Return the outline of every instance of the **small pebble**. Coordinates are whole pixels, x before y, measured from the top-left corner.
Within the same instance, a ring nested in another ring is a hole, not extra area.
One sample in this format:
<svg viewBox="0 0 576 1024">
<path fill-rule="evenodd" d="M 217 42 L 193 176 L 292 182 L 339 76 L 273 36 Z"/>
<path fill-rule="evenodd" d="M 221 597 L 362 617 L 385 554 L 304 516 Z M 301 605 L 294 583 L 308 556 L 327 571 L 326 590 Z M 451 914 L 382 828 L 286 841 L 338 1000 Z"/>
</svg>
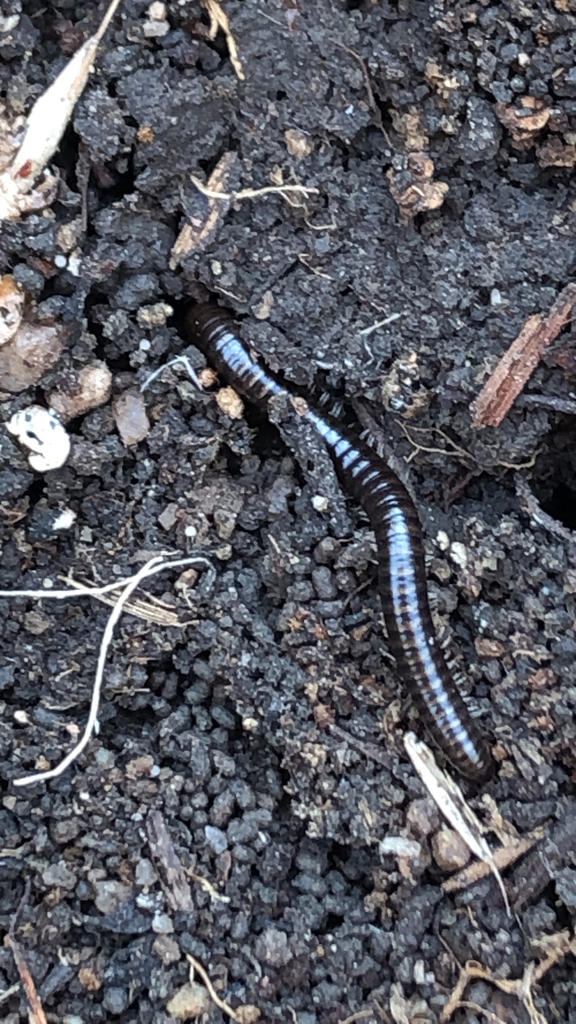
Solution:
<svg viewBox="0 0 576 1024">
<path fill-rule="evenodd" d="M 458 870 L 466 866 L 470 859 L 470 850 L 458 833 L 451 829 L 443 828 L 432 837 L 432 850 L 434 858 L 441 870 L 448 871 Z"/>
<path fill-rule="evenodd" d="M 226 835 L 220 829 L 210 825 L 206 825 L 204 829 L 206 839 L 209 845 L 216 854 L 219 854 L 228 848 L 228 841 Z"/>
<path fill-rule="evenodd" d="M 61 388 L 50 393 L 48 400 L 51 407 L 64 423 L 106 403 L 110 396 L 112 384 L 112 375 L 106 364 L 98 362 L 85 367 L 77 373 L 72 371 L 67 377 L 65 390 Z"/>
<path fill-rule="evenodd" d="M 451 560 L 461 568 L 466 568 L 468 558 L 466 546 L 464 544 L 455 541 L 451 545 L 449 555 Z"/>
<path fill-rule="evenodd" d="M 167 935 L 159 935 L 154 942 L 152 948 L 153 953 L 166 965 L 177 962 L 181 955 L 179 945 L 174 939 Z"/>
<path fill-rule="evenodd" d="M 125 392 L 113 402 L 113 413 L 117 428 L 123 442 L 127 446 L 137 444 L 146 437 L 150 429 L 150 423 L 147 416 L 144 399 L 139 392 L 130 390 Z"/>
<path fill-rule="evenodd" d="M 33 405 L 13 415 L 6 425 L 8 431 L 17 437 L 20 443 L 32 451 L 28 459 L 30 466 L 39 472 L 47 472 L 61 467 L 66 461 L 70 452 L 70 439 L 59 419 L 50 411 L 40 406 Z"/>
<path fill-rule="evenodd" d="M 224 387 L 217 392 L 216 397 L 216 401 L 221 411 L 232 419 L 239 419 L 242 417 L 244 408 L 242 400 L 238 394 L 230 387 Z"/>
<path fill-rule="evenodd" d="M 0 364 L 0 389 L 6 390 L 12 393 L 18 393 L 38 383 L 45 374 L 58 362 L 70 332 L 63 325 L 43 323 L 39 324 L 21 323 L 11 339 L 2 348 L 2 360 Z"/>
<path fill-rule="evenodd" d="M 209 995 L 205 987 L 195 982 L 189 982 L 180 988 L 169 1001 L 166 1007 L 168 1013 L 179 1020 L 193 1019 L 209 1011 L 211 1006 Z"/>
<path fill-rule="evenodd" d="M 130 897 L 133 889 L 129 886 L 114 880 L 103 880 L 94 882 L 94 887 L 96 891 L 95 905 L 104 914 L 111 914 L 115 912 L 121 904 L 127 901 Z"/>
<path fill-rule="evenodd" d="M 310 155 L 314 149 L 314 143 L 308 135 L 299 129 L 289 129 L 284 132 L 284 136 L 288 153 L 299 160 L 301 160 Z"/>
</svg>

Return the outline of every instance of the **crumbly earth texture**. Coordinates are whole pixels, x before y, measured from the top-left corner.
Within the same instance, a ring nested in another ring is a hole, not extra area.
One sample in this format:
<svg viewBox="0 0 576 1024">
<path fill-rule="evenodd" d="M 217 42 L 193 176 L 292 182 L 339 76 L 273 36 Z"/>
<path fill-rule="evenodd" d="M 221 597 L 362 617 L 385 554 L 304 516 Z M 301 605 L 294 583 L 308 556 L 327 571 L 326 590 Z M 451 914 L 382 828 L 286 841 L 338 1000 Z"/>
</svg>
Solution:
<svg viewBox="0 0 576 1024">
<path fill-rule="evenodd" d="M 481 792 L 464 786 L 494 845 L 570 816 L 576 765 L 575 686 L 575 419 L 544 405 L 519 401 L 498 428 L 472 430 L 470 404 L 531 313 L 546 312 L 575 269 L 576 11 L 573 1 L 222 0 L 244 75 L 236 75 L 224 31 L 210 39 L 208 3 L 124 1 L 105 37 L 96 65 L 57 154 L 59 195 L 49 208 L 1 226 L 0 261 L 38 305 L 28 315 L 69 325 L 66 351 L 35 387 L 1 395 L 1 420 L 55 392 L 72 395 L 84 366 L 105 365 L 114 377 L 108 402 L 69 421 L 73 452 L 63 468 L 40 476 L 7 430 L 0 432 L 1 589 L 55 589 L 65 577 L 98 585 L 133 575 L 159 551 L 206 561 L 157 574 L 133 595 L 138 614 L 123 613 L 106 664 L 98 734 L 63 776 L 20 789 L 11 780 L 55 766 L 84 726 L 109 606 L 88 597 L 58 601 L 3 597 L 0 676 L 0 926 L 14 935 L 50 1022 L 171 1022 L 186 1014 L 227 1021 L 197 972 L 190 990 L 188 953 L 205 967 L 217 995 L 239 1022 L 438 1021 L 467 960 L 483 965 L 451 1008 L 453 1021 L 576 1021 L 574 958 L 560 950 L 576 914 L 576 858 L 569 842 L 545 872 L 503 873 L 517 916 L 508 916 L 496 881 L 490 875 L 451 893 L 441 887 L 466 857 L 405 756 L 402 733 L 424 728 L 400 688 L 381 621 L 372 537 L 364 517 L 343 496 L 325 454 L 279 409 L 270 417 L 201 392 L 178 364 L 138 391 L 154 369 L 183 353 L 200 372 L 203 357 L 178 333 L 187 296 L 210 296 L 239 316 L 250 345 L 293 383 L 339 403 L 342 417 L 372 416 L 372 432 L 415 495 L 426 531 L 430 590 L 498 759 L 497 776 Z M 8 117 L 25 114 L 105 13 L 102 3 L 7 1 L 0 36 L 0 82 Z M 575 384 L 574 338 L 568 326 L 549 349 L 525 391 L 568 401 Z M 12 945 L 0 947 L 0 1015 L 9 1024 L 28 1018 Z M 519 475 L 564 529 L 555 533 L 531 519 L 514 486 Z M 225 166 L 218 191 L 237 195 L 213 204 L 197 187 Z M 192 226 L 190 251 L 171 261 L 175 239 L 186 221 Z M 257 191 L 299 184 L 307 191 Z M 551 953 L 549 968 L 531 973 Z"/>
</svg>

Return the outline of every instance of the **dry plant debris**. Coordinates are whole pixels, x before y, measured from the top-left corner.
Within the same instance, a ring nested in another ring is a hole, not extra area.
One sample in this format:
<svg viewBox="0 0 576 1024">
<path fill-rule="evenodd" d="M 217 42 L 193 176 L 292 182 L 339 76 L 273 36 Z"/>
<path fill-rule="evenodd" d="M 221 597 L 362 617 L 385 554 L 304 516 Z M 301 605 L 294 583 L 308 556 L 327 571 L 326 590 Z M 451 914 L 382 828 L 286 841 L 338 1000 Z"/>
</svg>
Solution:
<svg viewBox="0 0 576 1024">
<path fill-rule="evenodd" d="M 423 152 L 410 154 L 407 158 L 405 166 L 400 170 L 390 169 L 387 173 L 391 194 L 398 206 L 402 217 L 405 222 L 409 222 L 419 213 L 429 210 L 438 209 L 443 203 L 449 188 L 447 183 L 433 180 L 435 165 L 430 156 Z"/>
<path fill-rule="evenodd" d="M 201 0 L 202 5 L 206 8 L 210 17 L 210 22 L 209 39 L 214 40 L 219 30 L 222 30 L 226 38 L 231 63 L 239 80 L 245 80 L 245 76 L 239 55 L 238 48 L 230 27 L 229 20 L 222 7 L 219 0 Z"/>
<path fill-rule="evenodd" d="M 469 981 L 479 979 L 489 982 L 503 992 L 516 997 L 528 1013 L 531 1024 L 548 1024 L 547 1019 L 535 1008 L 533 994 L 534 985 L 538 983 L 551 967 L 570 953 L 576 955 L 576 938 L 570 936 L 567 930 L 552 935 L 543 937 L 539 944 L 544 958 L 537 964 L 533 961 L 527 964 L 521 979 L 505 979 L 495 977 L 492 972 L 476 961 L 468 961 L 460 970 L 460 977 L 440 1016 L 440 1024 L 446 1024 L 458 1008 L 468 1005 L 462 998 Z M 488 1013 L 480 1007 L 475 1007 L 483 1013 Z"/>
<path fill-rule="evenodd" d="M 200 251 L 212 240 L 221 222 L 228 212 L 232 196 L 226 194 L 226 188 L 237 159 L 236 152 L 226 152 L 218 162 L 208 180 L 206 188 L 199 189 L 207 202 L 203 203 L 201 209 L 187 221 L 181 229 L 171 251 L 170 266 L 173 271 L 184 258 L 193 252 Z M 225 193 L 216 198 L 209 193 Z M 192 179 L 197 186 L 197 182 Z"/>
<path fill-rule="evenodd" d="M 412 110 L 406 114 L 400 115 L 395 110 L 392 114 L 394 126 L 401 137 L 406 151 L 405 157 L 397 157 L 392 168 L 387 173 L 391 194 L 398 206 L 403 220 L 407 223 L 413 219 L 419 212 L 440 208 L 449 189 L 448 183 L 433 181 L 435 166 L 428 152 L 429 137 L 419 111 Z"/>
<path fill-rule="evenodd" d="M 183 866 L 176 852 L 162 813 L 158 810 L 151 810 L 146 820 L 146 828 L 152 857 L 158 872 L 161 884 L 169 904 L 174 912 L 183 911 L 190 912 L 194 909 L 191 892 Z"/>
<path fill-rule="evenodd" d="M 46 1017 L 22 948 L 16 937 L 16 930 L 21 913 L 28 901 L 31 886 L 29 878 L 24 887 L 24 892 L 16 910 L 10 921 L 8 932 L 3 942 L 11 949 L 20 978 L 21 983 L 28 1005 L 28 1014 L 29 1024 L 47 1024 Z M 16 992 L 19 986 L 15 986 Z M 13 992 L 10 988 L 7 992 Z"/>
<path fill-rule="evenodd" d="M 115 626 L 126 607 L 129 597 L 143 580 L 167 569 L 191 565 L 204 568 L 211 568 L 210 564 L 205 558 L 192 556 L 173 560 L 165 560 L 165 554 L 159 554 L 149 559 L 139 572 L 132 577 L 99 587 L 88 587 L 77 590 L 52 591 L 48 590 L 35 591 L 31 590 L 0 591 L 0 597 L 28 597 L 36 599 L 47 599 L 66 600 L 73 597 L 84 596 L 99 596 L 105 593 L 121 590 L 105 628 L 100 647 L 88 719 L 81 739 L 55 768 L 12 781 L 15 786 L 25 786 L 59 776 L 84 751 L 97 727 L 97 719 L 107 653 L 113 638 Z"/>
<path fill-rule="evenodd" d="M 500 121 L 510 132 L 514 147 L 521 150 L 528 149 L 534 144 L 535 136 L 548 124 L 552 111 L 543 99 L 530 96 L 523 96 L 517 105 L 496 104 L 495 111 Z"/>
<path fill-rule="evenodd" d="M 17 220 L 22 214 L 45 207 L 54 199 L 58 179 L 50 177 L 35 190 L 35 183 L 56 151 L 69 121 L 76 103 L 83 91 L 96 56 L 98 46 L 119 5 L 122 0 L 112 0 L 98 31 L 80 47 L 52 84 L 36 101 L 23 127 L 24 137 L 15 152 L 6 155 L 7 124 L 4 116 L 4 143 L 2 147 L 4 157 L 0 172 L 0 220 Z M 17 143 L 12 129 L 12 139 Z"/>
<path fill-rule="evenodd" d="M 498 870 L 504 869 L 531 850 L 544 834 L 544 830 L 540 828 L 524 837 L 510 840 L 508 844 L 496 850 L 493 854 L 493 860 Z M 446 892 L 458 891 L 473 885 L 487 875 L 492 869 L 490 864 L 484 861 L 476 861 L 442 883 L 442 889 Z"/>
<path fill-rule="evenodd" d="M 510 913 L 506 891 L 502 879 L 495 862 L 493 853 L 483 835 L 484 827 L 466 801 L 462 792 L 456 782 L 445 772 L 439 768 L 430 749 L 412 733 L 408 732 L 404 737 L 404 745 L 408 755 L 426 788 L 444 816 L 478 859 L 486 864 L 495 877 L 501 890 L 507 911 Z"/>
<path fill-rule="evenodd" d="M 25 296 L 23 290 L 9 273 L 0 278 L 0 347 L 10 341 L 20 327 Z"/>
<path fill-rule="evenodd" d="M 537 365 L 544 351 L 558 335 L 560 331 L 571 318 L 573 307 L 576 301 L 576 283 L 571 283 L 560 292 L 548 315 L 534 314 L 528 318 L 520 333 L 498 364 L 472 405 L 473 427 L 479 429 L 489 426 L 498 426 L 522 391 Z"/>
<path fill-rule="evenodd" d="M 211 999 L 217 1007 L 230 1017 L 237 1024 L 252 1024 L 260 1018 L 261 1012 L 257 1007 L 250 1004 L 238 1007 L 234 1009 L 225 1001 L 220 998 L 205 968 L 191 954 L 187 954 L 187 958 L 191 966 L 190 973 L 190 983 L 194 984 L 194 971 L 196 970 L 200 976 L 206 988 Z"/>
<path fill-rule="evenodd" d="M 186 256 L 193 252 L 202 250 L 213 238 L 220 223 L 230 208 L 231 203 L 258 197 L 269 194 L 279 194 L 292 206 L 301 205 L 291 200 L 291 194 L 302 195 L 318 194 L 319 189 L 295 184 L 276 184 L 255 189 L 246 189 L 229 193 L 224 191 L 238 156 L 231 151 L 223 156 L 209 178 L 206 185 L 192 174 L 191 180 L 201 194 L 209 200 L 209 204 L 196 216 L 183 226 L 173 247 L 170 260 L 170 268 L 174 270 Z"/>
</svg>

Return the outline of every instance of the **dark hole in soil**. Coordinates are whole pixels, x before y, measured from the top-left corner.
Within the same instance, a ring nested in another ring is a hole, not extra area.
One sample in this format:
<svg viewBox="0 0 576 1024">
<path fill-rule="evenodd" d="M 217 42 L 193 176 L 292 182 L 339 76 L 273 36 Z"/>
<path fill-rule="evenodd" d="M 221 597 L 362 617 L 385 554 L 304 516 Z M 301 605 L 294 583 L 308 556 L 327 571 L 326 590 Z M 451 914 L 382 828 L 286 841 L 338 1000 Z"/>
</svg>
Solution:
<svg viewBox="0 0 576 1024">
<path fill-rule="evenodd" d="M 542 503 L 543 510 L 570 529 L 576 530 L 576 490 L 560 482 L 553 490 L 549 500 Z"/>
<path fill-rule="evenodd" d="M 537 461 L 532 486 L 534 492 L 544 511 L 568 528 L 576 530 L 576 426 L 572 417 L 549 435 L 546 446 Z"/>
</svg>

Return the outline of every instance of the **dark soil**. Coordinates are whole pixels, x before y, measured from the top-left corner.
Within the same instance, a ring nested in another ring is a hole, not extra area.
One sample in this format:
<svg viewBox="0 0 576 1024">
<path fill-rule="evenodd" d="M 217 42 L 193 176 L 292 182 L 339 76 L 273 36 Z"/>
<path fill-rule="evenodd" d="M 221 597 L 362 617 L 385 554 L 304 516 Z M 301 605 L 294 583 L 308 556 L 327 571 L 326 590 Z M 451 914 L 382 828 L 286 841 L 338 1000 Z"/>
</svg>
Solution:
<svg viewBox="0 0 576 1024">
<path fill-rule="evenodd" d="M 168 2 L 169 33 L 146 38 L 147 2 L 126 0 L 106 37 L 94 72 L 59 151 L 60 193 L 51 209 L 2 226 L 0 266 L 24 284 L 42 308 L 73 327 L 66 354 L 37 387 L 3 401 L 3 421 L 97 357 L 113 371 L 115 397 L 184 350 L 199 369 L 203 358 L 178 335 L 185 298 L 203 289 L 241 318 L 246 339 L 289 380 L 339 401 L 343 417 L 369 412 L 419 504 L 428 539 L 430 586 L 498 758 L 498 777 L 481 792 L 465 787 L 472 804 L 498 827 L 494 800 L 509 832 L 570 826 L 576 768 L 575 547 L 530 519 L 515 492 L 514 474 L 521 473 L 550 514 L 575 526 L 575 419 L 538 405 L 518 403 L 498 428 L 473 431 L 469 404 L 530 313 L 545 311 L 575 274 L 576 194 L 570 163 L 576 140 L 576 8 L 572 0 L 450 3 L 406 0 L 225 0 L 246 76 L 237 80 L 223 33 L 209 41 L 207 13 L 196 0 Z M 440 817 L 403 751 L 402 731 L 422 727 L 399 687 L 382 628 L 372 536 L 359 510 L 344 500 L 324 453 L 253 409 L 232 421 L 176 367 L 155 380 L 145 393 L 151 430 L 137 446 L 123 447 L 109 404 L 71 422 L 73 453 L 63 469 L 40 476 L 4 430 L 0 440 L 1 588 L 38 588 L 67 576 L 102 583 L 132 575 L 157 551 L 203 555 L 214 567 L 178 587 L 179 569 L 148 580 L 140 596 L 161 598 L 183 624 L 167 627 L 127 614 L 121 618 L 107 665 L 99 734 L 69 771 L 51 782 L 17 790 L 10 780 L 56 765 L 85 721 L 107 607 L 88 598 L 60 602 L 2 599 L 0 762 L 4 785 L 0 825 L 0 924 L 6 932 L 23 898 L 14 929 L 50 1022 L 170 1022 L 167 1003 L 188 978 L 187 952 L 204 964 L 220 996 L 232 1006 L 257 1006 L 263 1019 L 332 1024 L 362 1010 L 365 1021 L 436 1021 L 467 960 L 474 959 L 501 978 L 516 979 L 575 923 L 576 843 L 565 840 L 558 858 L 508 879 L 519 916 L 508 917 L 492 877 L 450 895 L 441 890 L 450 866 L 438 852 Z M 25 112 L 103 15 L 102 4 L 8 0 L 3 9 L 20 15 L 18 26 L 0 40 L 0 82 L 10 112 Z M 318 192 L 286 198 L 273 193 L 233 202 L 208 243 L 172 271 L 169 254 L 185 218 L 206 208 L 189 176 L 205 181 L 225 152 L 237 153 L 228 191 L 298 183 Z M 574 958 L 568 953 L 533 986 L 535 1005 L 547 1021 L 576 1021 Z M 482 979 L 469 984 L 453 1021 L 529 1021 L 519 999 Z M 575 384 L 574 339 L 568 327 L 549 350 L 526 391 L 568 399 Z M 433 182 L 450 186 L 440 207 L 405 208 L 417 151 L 433 162 Z M 28 1019 L 18 980 L 12 949 L 0 948 L 0 1009 L 9 1024 Z M 543 127 L 515 135 L 503 112 L 530 97 L 551 114 Z M 78 274 L 57 262 L 64 225 L 74 232 L 82 259 Z M 393 836 L 421 844 L 411 858 L 382 853 L 379 843 Z M 72 529 L 55 535 L 48 512 L 67 507 L 78 515 Z M 159 812 L 175 852 L 155 842 L 152 813 Z M 173 307 L 165 322 L 148 309 L 159 302 Z M 82 192 L 87 177 L 87 230 L 82 230 Z M 227 1018 L 214 1004 L 208 1019 Z"/>
</svg>

